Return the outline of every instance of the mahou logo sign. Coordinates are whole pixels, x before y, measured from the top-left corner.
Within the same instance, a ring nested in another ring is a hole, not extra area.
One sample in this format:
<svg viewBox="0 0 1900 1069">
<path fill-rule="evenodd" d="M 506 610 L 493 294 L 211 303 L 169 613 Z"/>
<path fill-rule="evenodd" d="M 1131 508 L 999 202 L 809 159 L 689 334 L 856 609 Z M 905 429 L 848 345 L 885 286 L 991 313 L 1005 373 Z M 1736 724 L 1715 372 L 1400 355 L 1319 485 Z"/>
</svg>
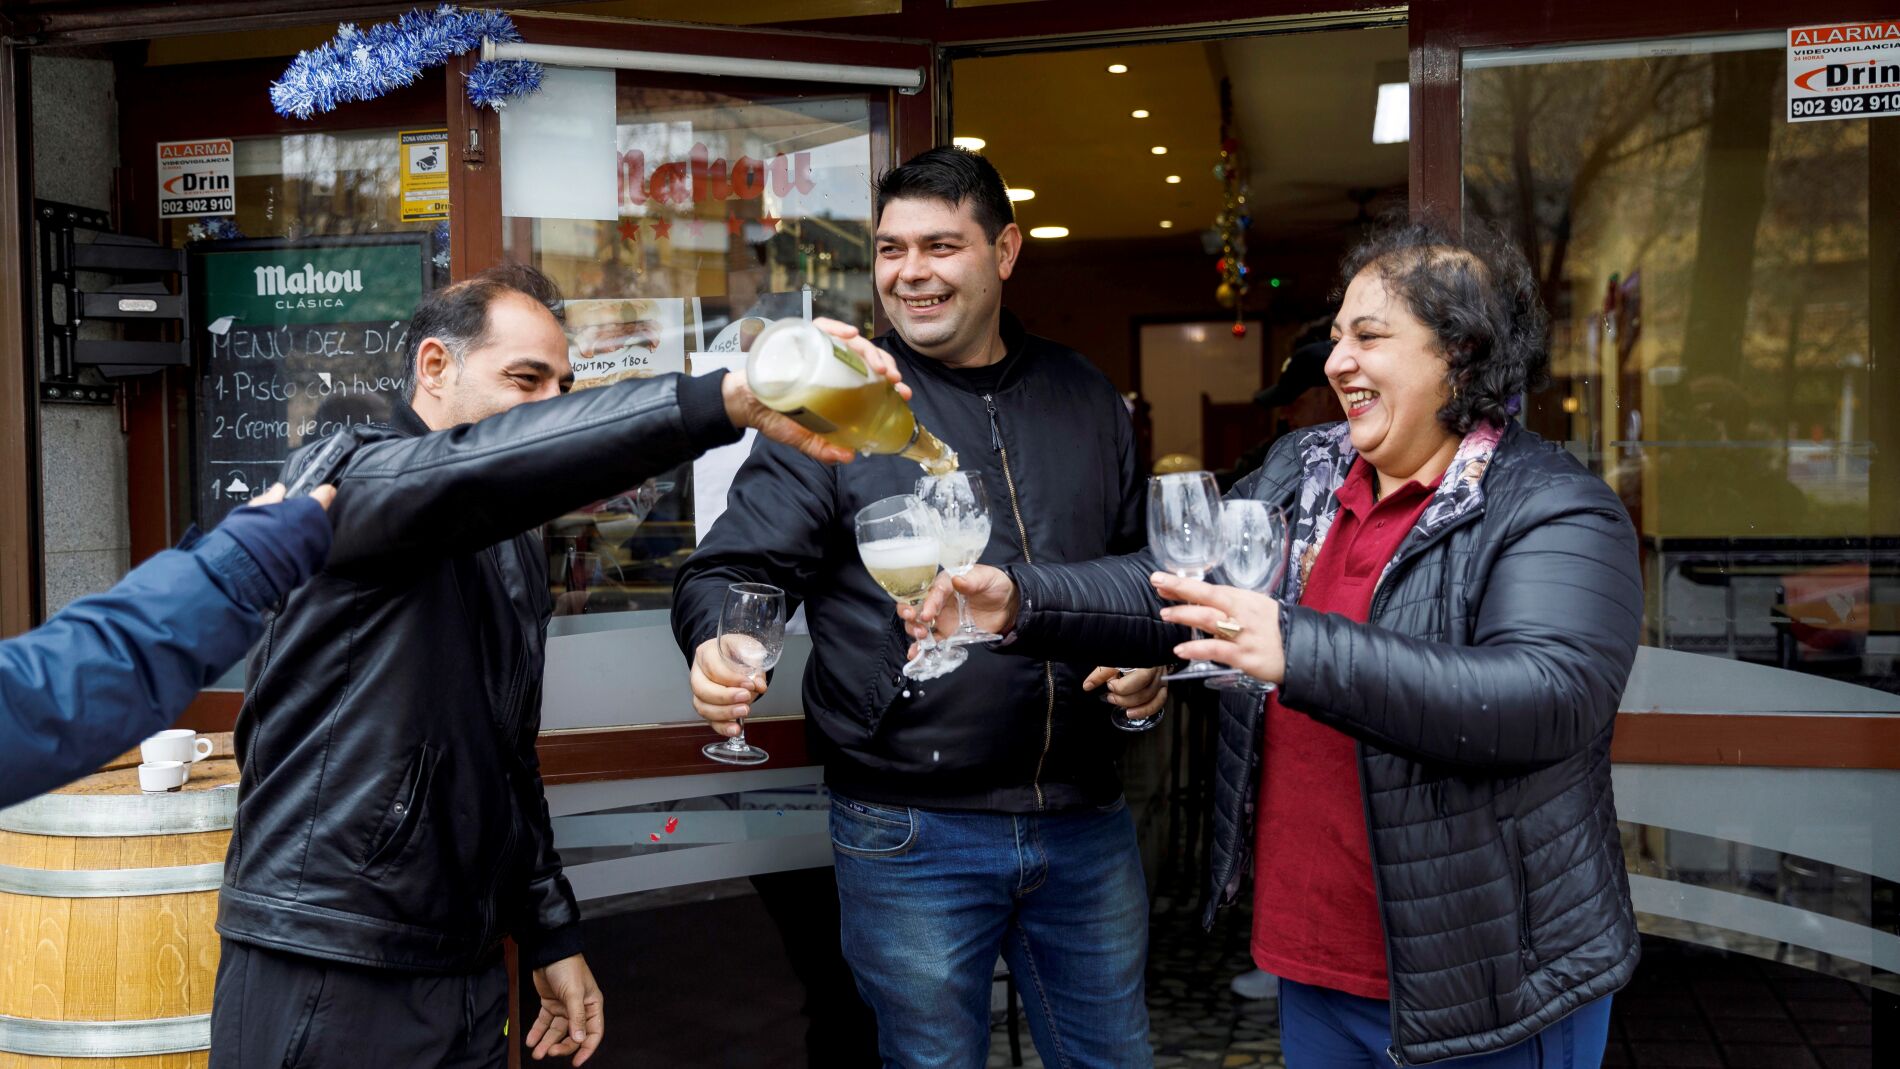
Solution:
<svg viewBox="0 0 1900 1069">
<path fill-rule="evenodd" d="M 816 188 L 810 152 L 778 154 L 765 161 L 744 155 L 733 161 L 713 157 L 707 146 L 696 142 L 684 160 L 650 164 L 645 151 L 637 148 L 621 152 L 618 164 L 618 193 L 621 206 L 644 206 L 652 202 L 679 207 L 709 201 L 760 200 L 769 188 L 775 198 L 809 194 Z"/>
</svg>

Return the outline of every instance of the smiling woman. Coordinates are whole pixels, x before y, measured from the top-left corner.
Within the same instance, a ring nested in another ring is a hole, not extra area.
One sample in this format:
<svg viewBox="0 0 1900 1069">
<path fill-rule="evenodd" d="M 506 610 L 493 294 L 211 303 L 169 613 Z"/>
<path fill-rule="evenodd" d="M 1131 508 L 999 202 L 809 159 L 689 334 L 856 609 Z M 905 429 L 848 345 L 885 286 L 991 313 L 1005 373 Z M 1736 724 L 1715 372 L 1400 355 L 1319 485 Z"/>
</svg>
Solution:
<svg viewBox="0 0 1900 1069">
<path fill-rule="evenodd" d="M 1345 408 L 1353 447 L 1378 473 L 1381 492 L 1416 478 L 1427 483 L 1448 465 L 1462 438 L 1481 424 L 1501 425 L 1517 410 L 1519 395 L 1542 384 L 1548 359 L 1542 342 L 1547 323 L 1526 264 L 1485 227 L 1473 223 L 1462 246 L 1453 246 L 1424 224 L 1392 228 L 1360 246 L 1343 266 L 1344 293 L 1332 333 L 1334 348 L 1326 363 L 1326 375 Z"/>
</svg>

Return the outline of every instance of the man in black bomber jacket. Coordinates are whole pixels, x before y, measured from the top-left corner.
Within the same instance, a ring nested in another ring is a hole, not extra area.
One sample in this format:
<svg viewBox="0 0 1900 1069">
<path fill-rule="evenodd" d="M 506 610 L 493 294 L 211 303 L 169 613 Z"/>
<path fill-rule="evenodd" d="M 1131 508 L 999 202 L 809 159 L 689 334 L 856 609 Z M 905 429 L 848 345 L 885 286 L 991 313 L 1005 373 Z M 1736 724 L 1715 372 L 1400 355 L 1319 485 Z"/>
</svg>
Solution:
<svg viewBox="0 0 1900 1069">
<path fill-rule="evenodd" d="M 876 1017 L 884 1065 L 982 1065 L 993 964 L 1001 950 L 1024 991 L 1033 1038 L 1045 1055 L 1079 1067 L 1149 1065 L 1142 977 L 1147 942 L 1145 883 L 1115 764 L 1122 739 L 1096 689 L 1107 683 L 1114 702 L 1139 716 L 1160 707 L 1155 675 L 1003 656 L 976 645 L 956 672 L 917 686 L 899 677 L 909 644 L 890 597 L 869 578 L 855 549 L 854 514 L 875 499 L 912 492 L 921 473 L 913 461 L 881 455 L 832 471 L 762 440 L 732 482 L 727 510 L 679 573 L 672 623 L 692 667 L 695 708 L 726 735 L 757 697 L 719 653 L 716 637 L 725 590 L 733 582 L 771 582 L 805 608 L 814 646 L 802 686 L 811 750 L 826 768 L 845 958 Z M 992 531 L 983 562 L 1076 561 L 1141 545 L 1144 501 L 1131 424 L 1115 388 L 1078 353 L 1026 333 L 1000 300 L 1022 242 L 1000 176 L 980 155 L 939 147 L 884 175 L 877 188 L 876 284 L 896 333 L 879 339 L 913 387 L 917 419 L 958 453 L 963 470 L 981 473 L 991 497 Z"/>
<path fill-rule="evenodd" d="M 579 912 L 556 853 L 536 758 L 545 629 L 552 608 L 538 525 L 737 438 L 743 425 L 802 450 L 816 462 L 851 459 L 757 402 L 738 373 L 631 381 L 563 397 L 573 381 L 553 283 L 534 269 L 509 264 L 426 296 L 410 322 L 408 404 L 396 403 L 390 424 L 352 427 L 331 510 L 335 541 L 325 569 L 287 601 L 254 654 L 236 738 L 243 779 L 218 907 L 222 954 L 213 1001 L 211 1065 L 217 1069 L 269 1067 L 496 1069 L 506 1063 L 507 976 L 499 946 L 504 935 L 516 938 L 542 1001 L 528 1039 L 538 1053 L 589 1058 L 603 1034 L 601 995 L 580 951 Z M 891 360 L 844 325 L 821 322 L 895 382 Z M 288 482 L 326 451 L 302 448 L 285 465 Z"/>
</svg>

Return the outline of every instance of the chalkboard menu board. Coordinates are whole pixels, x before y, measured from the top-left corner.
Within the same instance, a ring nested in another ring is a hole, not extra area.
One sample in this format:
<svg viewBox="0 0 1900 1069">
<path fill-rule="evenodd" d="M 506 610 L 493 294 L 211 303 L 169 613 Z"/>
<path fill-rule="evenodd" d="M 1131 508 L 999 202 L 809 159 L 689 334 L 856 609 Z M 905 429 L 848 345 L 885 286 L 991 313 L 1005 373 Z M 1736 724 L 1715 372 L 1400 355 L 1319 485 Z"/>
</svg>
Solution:
<svg viewBox="0 0 1900 1069">
<path fill-rule="evenodd" d="M 401 397 L 408 372 L 402 357 L 410 314 L 433 279 L 423 232 L 294 241 L 246 240 L 206 243 L 190 248 L 199 369 L 194 417 L 195 519 L 205 529 L 276 480 L 288 452 L 305 442 L 319 440 L 353 423 L 386 421 L 391 400 Z"/>
</svg>

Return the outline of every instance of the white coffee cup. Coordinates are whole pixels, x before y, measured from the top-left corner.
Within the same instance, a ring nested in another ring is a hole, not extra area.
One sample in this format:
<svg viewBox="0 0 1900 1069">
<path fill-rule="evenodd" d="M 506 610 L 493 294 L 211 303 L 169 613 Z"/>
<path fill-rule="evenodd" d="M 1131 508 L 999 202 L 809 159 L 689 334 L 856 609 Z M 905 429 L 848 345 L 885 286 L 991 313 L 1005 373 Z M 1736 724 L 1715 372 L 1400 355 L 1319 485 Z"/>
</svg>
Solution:
<svg viewBox="0 0 1900 1069">
<path fill-rule="evenodd" d="M 180 761 L 152 761 L 143 763 L 139 767 L 139 778 L 141 790 L 147 793 L 156 793 L 177 790 L 187 781 L 189 772 L 188 766 Z"/>
<path fill-rule="evenodd" d="M 190 729 L 170 729 L 153 735 L 141 744 L 141 754 L 145 763 L 175 761 L 184 764 L 191 764 L 207 758 L 215 747 L 210 739 L 198 736 Z"/>
</svg>

